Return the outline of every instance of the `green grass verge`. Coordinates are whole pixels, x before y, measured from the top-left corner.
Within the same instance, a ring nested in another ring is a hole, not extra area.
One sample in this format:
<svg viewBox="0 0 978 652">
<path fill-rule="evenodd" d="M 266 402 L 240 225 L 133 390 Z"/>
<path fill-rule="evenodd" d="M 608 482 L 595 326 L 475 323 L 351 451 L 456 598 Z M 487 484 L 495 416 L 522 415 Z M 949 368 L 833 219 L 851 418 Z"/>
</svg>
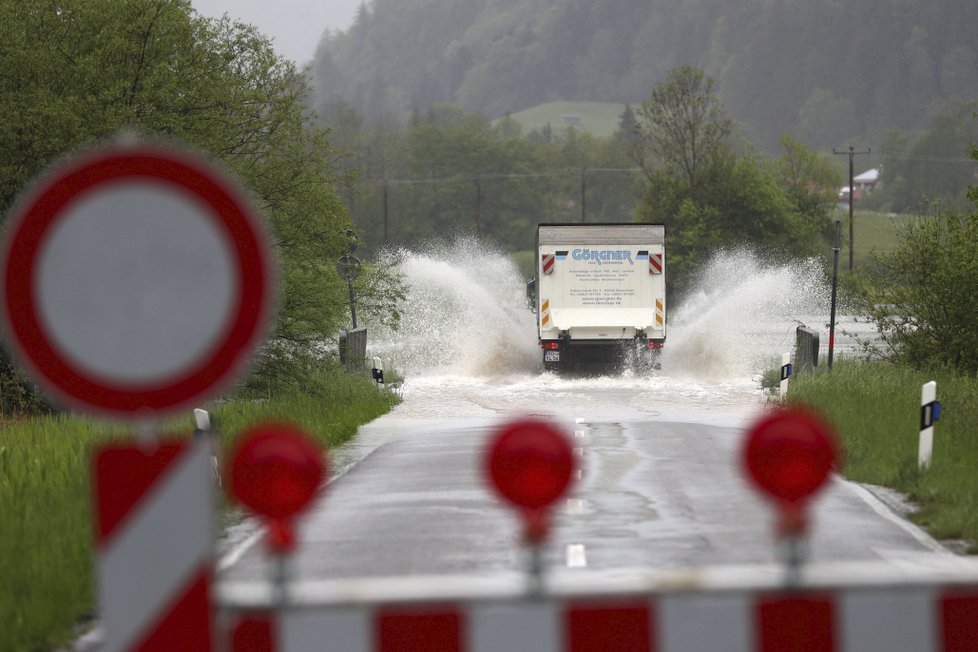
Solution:
<svg viewBox="0 0 978 652">
<path fill-rule="evenodd" d="M 74 637 L 76 624 L 94 610 L 93 565 L 90 502 L 89 456 L 93 445 L 123 436 L 122 430 L 85 418 L 61 415 L 10 422 L 0 426 L 0 588 L 0 650 L 7 652 L 32 652 L 60 645 Z M 263 420 L 284 419 L 301 425 L 325 446 L 337 446 L 353 437 L 358 426 L 388 411 L 398 398 L 389 392 L 380 393 L 368 377 L 351 377 L 340 371 L 330 371 L 315 384 L 316 391 L 285 390 L 263 401 L 236 401 L 209 407 L 222 434 L 222 450 L 229 450 L 242 428 Z M 189 436 L 193 429 L 190 416 L 183 422 L 165 427 L 176 436 Z"/>
<path fill-rule="evenodd" d="M 894 488 L 906 494 L 920 508 L 912 518 L 938 539 L 962 539 L 978 541 L 978 435 L 975 429 L 978 418 L 978 379 L 945 372 L 931 373 L 920 372 L 884 363 L 848 360 L 839 360 L 830 372 L 824 368 L 817 372 L 800 374 L 790 383 L 788 402 L 811 405 L 835 424 L 844 452 L 843 472 L 849 479 Z M 938 398 L 942 406 L 941 420 L 936 425 L 933 459 L 930 469 L 922 471 L 917 468 L 921 385 L 932 380 L 938 382 Z"/>
<path fill-rule="evenodd" d="M 855 211 L 853 222 L 854 229 L 853 238 L 855 245 L 853 252 L 854 266 L 858 268 L 872 263 L 873 254 L 887 253 L 895 250 L 900 241 L 899 233 L 901 228 L 910 220 L 915 218 L 911 215 L 860 211 Z M 840 252 L 840 270 L 847 269 L 849 252 L 848 245 L 848 207 L 839 209 L 833 219 L 841 219 L 843 243 Z"/>
</svg>

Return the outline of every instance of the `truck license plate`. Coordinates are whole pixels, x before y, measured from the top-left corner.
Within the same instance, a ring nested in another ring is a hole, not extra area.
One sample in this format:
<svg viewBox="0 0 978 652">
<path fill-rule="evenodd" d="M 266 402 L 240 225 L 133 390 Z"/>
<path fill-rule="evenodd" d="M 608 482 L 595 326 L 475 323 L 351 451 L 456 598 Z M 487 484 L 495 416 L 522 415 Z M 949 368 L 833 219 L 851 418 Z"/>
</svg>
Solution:
<svg viewBox="0 0 978 652">
<path fill-rule="evenodd" d="M 544 362 L 560 362 L 560 350 L 546 350 L 544 353 Z"/>
</svg>

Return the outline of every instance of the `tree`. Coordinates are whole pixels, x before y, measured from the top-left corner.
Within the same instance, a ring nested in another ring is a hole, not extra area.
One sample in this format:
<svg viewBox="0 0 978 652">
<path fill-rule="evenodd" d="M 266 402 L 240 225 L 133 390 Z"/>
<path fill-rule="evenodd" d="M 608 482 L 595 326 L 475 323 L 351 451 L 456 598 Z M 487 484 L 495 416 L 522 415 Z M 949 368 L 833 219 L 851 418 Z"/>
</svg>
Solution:
<svg viewBox="0 0 978 652">
<path fill-rule="evenodd" d="M 716 250 L 749 247 L 759 251 L 774 252 L 786 257 L 807 255 L 813 252 L 815 242 L 803 216 L 798 212 L 779 185 L 770 165 L 751 156 L 737 158 L 730 151 L 713 158 L 709 165 L 700 170 L 701 181 L 699 193 L 694 193 L 683 176 L 670 176 L 663 169 L 654 173 L 638 212 L 639 221 L 665 224 L 669 240 L 670 290 L 680 294 L 688 288 L 697 268 Z"/>
<path fill-rule="evenodd" d="M 916 137 L 905 132 L 891 132 L 880 151 L 883 155 L 882 178 L 883 186 L 880 192 L 873 192 L 872 201 L 894 211 L 901 212 L 923 211 L 928 204 L 965 211 L 968 207 L 966 196 L 969 185 L 974 179 L 975 163 L 968 158 L 970 143 L 978 142 L 978 123 L 975 118 L 978 107 L 978 100 L 967 101 L 952 99 L 941 106 L 927 131 Z"/>
<path fill-rule="evenodd" d="M 110 139 L 122 129 L 151 137 L 172 137 L 189 144 L 222 164 L 244 182 L 269 220 L 281 267 L 282 303 L 267 355 L 274 355 L 275 346 L 286 347 L 292 360 L 315 358 L 324 342 L 343 325 L 343 289 L 333 265 L 346 243 L 339 235 L 350 223 L 333 187 L 340 182 L 330 161 L 334 154 L 324 129 L 312 127 L 304 107 L 309 91 L 305 78 L 273 50 L 269 41 L 252 27 L 196 16 L 188 0 L 0 0 L 0 147 L 0 212 L 6 213 L 14 197 L 34 175 L 66 153 Z"/>
<path fill-rule="evenodd" d="M 650 99 L 640 105 L 636 112 L 638 134 L 641 146 L 638 150 L 638 162 L 650 178 L 656 167 L 661 165 L 684 176 L 690 188 L 695 192 L 698 187 L 700 172 L 711 163 L 716 156 L 722 152 L 733 124 L 714 93 L 714 81 L 698 69 L 685 65 L 671 71 L 666 79 L 652 91 Z"/>
<path fill-rule="evenodd" d="M 978 287 L 978 259 L 975 255 L 975 244 L 978 240 L 978 210 L 965 213 L 945 211 L 936 215 L 920 217 L 905 226 L 898 248 L 892 253 L 876 256 L 877 267 L 872 276 L 876 293 L 865 309 L 875 323 L 882 342 L 879 352 L 897 362 L 921 369 L 945 367 L 973 376 L 978 372 L 978 331 L 973 327 L 978 321 L 978 296 L 970 289 Z M 972 190 L 971 196 L 978 204 L 978 191 Z"/>
<path fill-rule="evenodd" d="M 841 177 L 832 167 L 826 156 L 810 150 L 803 144 L 784 134 L 780 140 L 781 157 L 773 164 L 774 173 L 781 188 L 802 220 L 803 227 L 807 230 L 812 241 L 819 237 L 827 238 L 831 237 L 831 216 L 837 201 L 837 189 L 841 183 Z"/>
</svg>

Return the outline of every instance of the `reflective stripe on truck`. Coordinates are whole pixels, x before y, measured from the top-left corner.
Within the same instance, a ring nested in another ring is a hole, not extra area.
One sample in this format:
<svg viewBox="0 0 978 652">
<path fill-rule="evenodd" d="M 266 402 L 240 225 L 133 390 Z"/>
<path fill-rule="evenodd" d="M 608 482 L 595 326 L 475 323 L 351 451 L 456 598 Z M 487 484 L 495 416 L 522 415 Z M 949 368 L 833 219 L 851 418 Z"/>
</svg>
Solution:
<svg viewBox="0 0 978 652">
<path fill-rule="evenodd" d="M 542 257 L 542 264 L 543 274 L 548 275 L 553 274 L 554 268 L 555 254 L 543 254 Z"/>
<path fill-rule="evenodd" d="M 649 274 L 661 274 L 663 271 L 663 253 L 651 253 L 649 256 Z"/>
</svg>

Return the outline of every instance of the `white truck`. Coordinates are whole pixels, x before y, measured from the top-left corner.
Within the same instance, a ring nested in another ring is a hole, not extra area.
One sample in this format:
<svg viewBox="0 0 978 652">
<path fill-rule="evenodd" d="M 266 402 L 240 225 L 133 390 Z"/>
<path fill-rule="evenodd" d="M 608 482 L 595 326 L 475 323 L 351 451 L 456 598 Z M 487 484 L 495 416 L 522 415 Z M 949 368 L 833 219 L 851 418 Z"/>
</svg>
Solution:
<svg viewBox="0 0 978 652">
<path fill-rule="evenodd" d="M 540 224 L 537 229 L 536 248 L 536 278 L 530 283 L 535 295 L 533 301 L 537 316 L 538 332 L 545 371 L 559 371 L 587 366 L 620 367 L 630 353 L 637 353 L 639 362 L 654 363 L 666 339 L 665 231 L 662 224 Z"/>
</svg>

